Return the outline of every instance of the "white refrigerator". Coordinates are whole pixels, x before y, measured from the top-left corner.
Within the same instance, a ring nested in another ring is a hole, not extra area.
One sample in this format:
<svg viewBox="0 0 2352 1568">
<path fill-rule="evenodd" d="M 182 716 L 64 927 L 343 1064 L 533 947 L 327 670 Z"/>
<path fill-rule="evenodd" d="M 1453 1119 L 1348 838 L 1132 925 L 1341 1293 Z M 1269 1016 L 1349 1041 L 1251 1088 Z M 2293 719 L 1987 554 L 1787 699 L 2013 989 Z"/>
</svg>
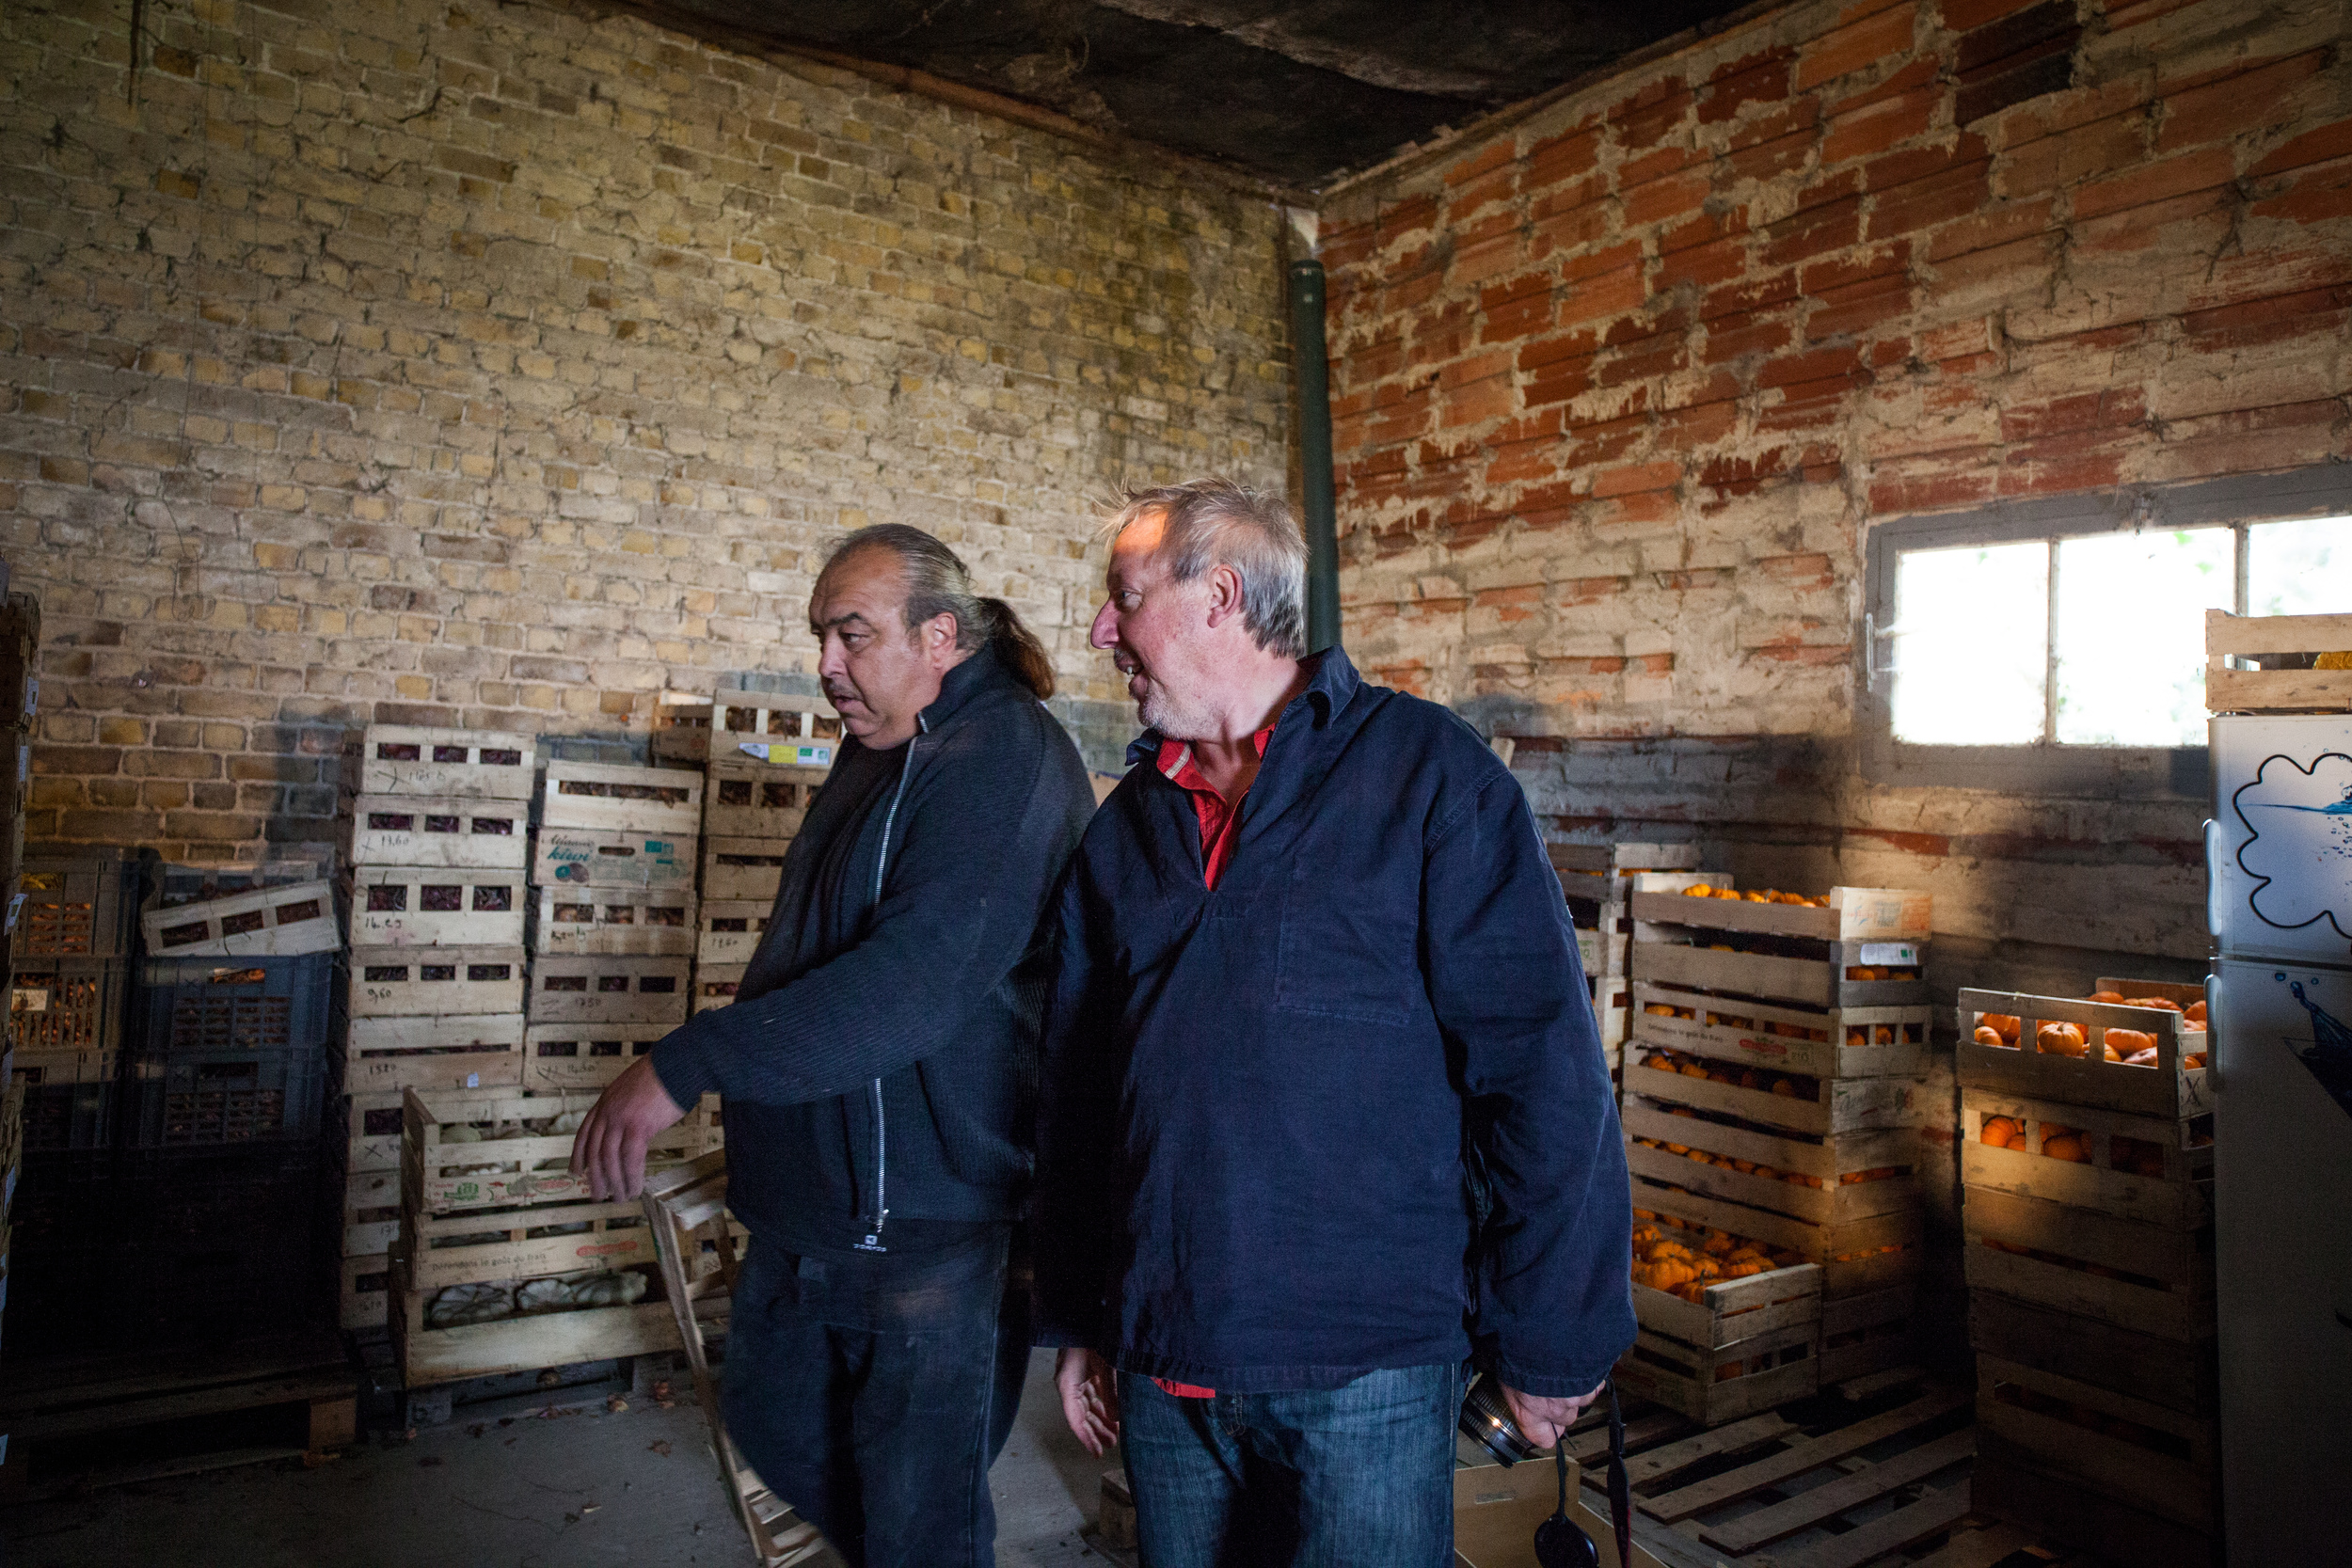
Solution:
<svg viewBox="0 0 2352 1568">
<path fill-rule="evenodd" d="M 2210 924 L 2217 950 L 2207 991 L 2215 1058 L 2217 1272 L 2225 1542 L 2230 1568 L 2352 1561 L 2352 715 L 2304 717 L 2217 716 L 2210 724 L 2216 814 L 2207 826 Z"/>
</svg>

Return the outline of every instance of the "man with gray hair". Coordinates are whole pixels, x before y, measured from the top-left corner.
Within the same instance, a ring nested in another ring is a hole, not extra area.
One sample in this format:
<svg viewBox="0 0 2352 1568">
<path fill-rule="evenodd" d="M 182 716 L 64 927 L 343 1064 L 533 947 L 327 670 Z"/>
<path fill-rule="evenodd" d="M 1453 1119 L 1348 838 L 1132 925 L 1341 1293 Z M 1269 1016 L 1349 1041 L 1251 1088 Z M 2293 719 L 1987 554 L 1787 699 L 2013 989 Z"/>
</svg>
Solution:
<svg viewBox="0 0 2352 1568">
<path fill-rule="evenodd" d="M 1135 493 L 1119 515 L 1093 645 L 1110 651 L 1146 725 L 1123 779 L 1084 836 L 1061 895 L 1040 1127 L 1039 1285 L 1041 1339 L 1063 1348 L 1057 1375 L 1067 1420 L 1089 1449 L 1122 1444 L 1144 1560 L 1155 1568 L 1345 1563 L 1445 1568 L 1452 1562 L 1452 1434 L 1473 1354 L 1534 1443 L 1555 1442 L 1631 1340 L 1629 1183 L 1608 1073 L 1564 903 L 1521 790 L 1469 726 L 1438 705 L 1363 682 L 1339 648 L 1308 657 L 1303 625 L 1304 541 L 1282 502 L 1218 479 Z"/>
<path fill-rule="evenodd" d="M 986 1471 L 1009 1434 L 1030 1347 L 1013 1225 L 1027 1197 L 1041 980 L 1029 958 L 1061 870 L 1094 805 L 1075 746 L 1041 703 L 1055 688 L 1045 651 L 1006 604 L 976 594 L 962 562 L 940 541 L 906 525 L 883 524 L 849 534 L 819 573 L 808 611 L 819 678 L 850 736 L 787 854 L 774 910 L 731 1006 L 699 1013 L 614 1081 L 578 1134 L 572 1162 L 603 1198 L 636 1196 L 649 1137 L 711 1089 L 725 1099 L 730 1206 L 752 1234 L 732 1303 L 724 1383 L 725 1426 L 746 1462 L 855 1568 L 993 1568 L 994 1518 Z"/>
</svg>

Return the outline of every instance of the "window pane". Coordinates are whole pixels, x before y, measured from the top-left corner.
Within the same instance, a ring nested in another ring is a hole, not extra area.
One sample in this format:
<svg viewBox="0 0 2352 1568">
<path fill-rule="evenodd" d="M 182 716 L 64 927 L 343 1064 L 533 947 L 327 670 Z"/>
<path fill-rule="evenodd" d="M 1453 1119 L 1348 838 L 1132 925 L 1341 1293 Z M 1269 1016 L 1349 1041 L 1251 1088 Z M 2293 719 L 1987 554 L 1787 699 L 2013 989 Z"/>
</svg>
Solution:
<svg viewBox="0 0 2352 1568">
<path fill-rule="evenodd" d="M 2058 545 L 2058 738 L 2061 743 L 2142 747 L 2202 745 L 2208 730 L 2203 697 L 2203 618 L 2206 609 L 2231 610 L 2234 602 L 2234 533 L 2227 528 L 2118 534 L 2063 540 Z"/>
<path fill-rule="evenodd" d="M 2017 545 L 1903 552 L 1897 563 L 1890 711 L 1895 738 L 1914 744 L 1969 745 L 2023 744 L 2041 740 L 2044 722 L 2048 545 L 2030 542 Z"/>
<path fill-rule="evenodd" d="M 2255 615 L 2352 613 L 2352 517 L 2341 516 L 2255 524 L 2249 529 L 2249 614 Z"/>
</svg>

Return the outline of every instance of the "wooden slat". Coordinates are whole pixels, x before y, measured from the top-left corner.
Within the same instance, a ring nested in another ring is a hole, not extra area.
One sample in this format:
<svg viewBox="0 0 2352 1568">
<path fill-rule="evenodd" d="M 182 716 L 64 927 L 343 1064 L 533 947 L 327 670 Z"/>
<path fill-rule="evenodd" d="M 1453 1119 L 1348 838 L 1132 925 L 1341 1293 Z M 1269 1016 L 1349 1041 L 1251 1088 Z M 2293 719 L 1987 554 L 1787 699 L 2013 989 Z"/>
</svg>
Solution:
<svg viewBox="0 0 2352 1568">
<path fill-rule="evenodd" d="M 1627 1421 L 1627 1446 L 1629 1453 L 1638 1452 L 1655 1443 L 1665 1441 L 1686 1431 L 1692 1423 L 1683 1417 L 1671 1411 L 1654 1411 Z M 1605 1413 L 1587 1430 L 1581 1429 L 1568 1442 L 1569 1456 L 1582 1466 L 1606 1456 L 1610 1448 Z"/>
<path fill-rule="evenodd" d="M 1826 1542 L 1752 1560 L 1760 1568 L 1856 1568 L 1875 1559 L 1947 1528 L 1970 1511 L 1969 1484 L 1964 1481 L 1947 1489 L 1931 1493 L 1920 1500 Z"/>
<path fill-rule="evenodd" d="M 1995 1524 L 1984 1528 L 1957 1532 L 1947 1544 L 1932 1555 L 1910 1564 L 1910 1568 L 1989 1568 L 2020 1550 L 2033 1544 L 2036 1538 L 2029 1532 L 2009 1524 Z"/>
<path fill-rule="evenodd" d="M 1970 1429 L 1952 1433 L 1844 1476 L 1758 1512 L 1705 1528 L 1703 1540 L 1739 1556 L 1901 1487 L 1923 1480 L 1948 1465 L 1974 1457 L 1976 1433 Z"/>
<path fill-rule="evenodd" d="M 1770 1487 L 1973 1402 L 1969 1391 L 1944 1387 L 1899 1408 L 1769 1455 L 1741 1467 L 1650 1498 L 1638 1499 L 1639 1508 L 1671 1523 Z"/>
<path fill-rule="evenodd" d="M 1856 1402 L 1866 1401 L 1888 1389 L 1919 1381 L 1926 1376 L 1925 1370 L 1916 1366 L 1904 1365 L 1853 1378 L 1835 1385 L 1836 1390 L 1844 1400 Z"/>
<path fill-rule="evenodd" d="M 1775 1413 L 1765 1413 L 1629 1457 L 1627 1465 L 1629 1481 L 1636 1487 L 1719 1454 L 1737 1453 L 1797 1430 L 1794 1424 Z"/>
</svg>

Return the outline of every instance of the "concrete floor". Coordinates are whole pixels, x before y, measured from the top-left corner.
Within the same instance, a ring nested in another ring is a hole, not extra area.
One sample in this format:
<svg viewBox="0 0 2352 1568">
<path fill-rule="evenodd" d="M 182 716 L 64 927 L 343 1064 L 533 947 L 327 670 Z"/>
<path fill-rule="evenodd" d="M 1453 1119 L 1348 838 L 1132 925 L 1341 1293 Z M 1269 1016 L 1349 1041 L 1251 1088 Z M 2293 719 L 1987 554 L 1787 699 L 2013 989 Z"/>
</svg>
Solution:
<svg viewBox="0 0 2352 1568">
<path fill-rule="evenodd" d="M 0 1511 L 0 1560 L 13 1568 L 82 1568 L 100 1562 L 167 1568 L 545 1568 L 627 1563 L 632 1568 L 749 1568 L 753 1556 L 728 1508 L 691 1397 L 665 1410 L 638 1399 L 621 1415 L 596 1411 L 484 1426 L 463 1419 L 422 1431 L 413 1442 L 364 1442 L 315 1471 L 288 1462 L 116 1488 Z M 999 1568 L 1056 1568 L 1105 1561 L 1079 1540 L 1080 1524 L 1091 1518 L 1105 1462 L 1084 1453 L 1060 1419 L 1051 1384 L 1052 1352 L 1034 1356 L 1018 1424 L 991 1477 L 999 1516 Z"/>
</svg>

